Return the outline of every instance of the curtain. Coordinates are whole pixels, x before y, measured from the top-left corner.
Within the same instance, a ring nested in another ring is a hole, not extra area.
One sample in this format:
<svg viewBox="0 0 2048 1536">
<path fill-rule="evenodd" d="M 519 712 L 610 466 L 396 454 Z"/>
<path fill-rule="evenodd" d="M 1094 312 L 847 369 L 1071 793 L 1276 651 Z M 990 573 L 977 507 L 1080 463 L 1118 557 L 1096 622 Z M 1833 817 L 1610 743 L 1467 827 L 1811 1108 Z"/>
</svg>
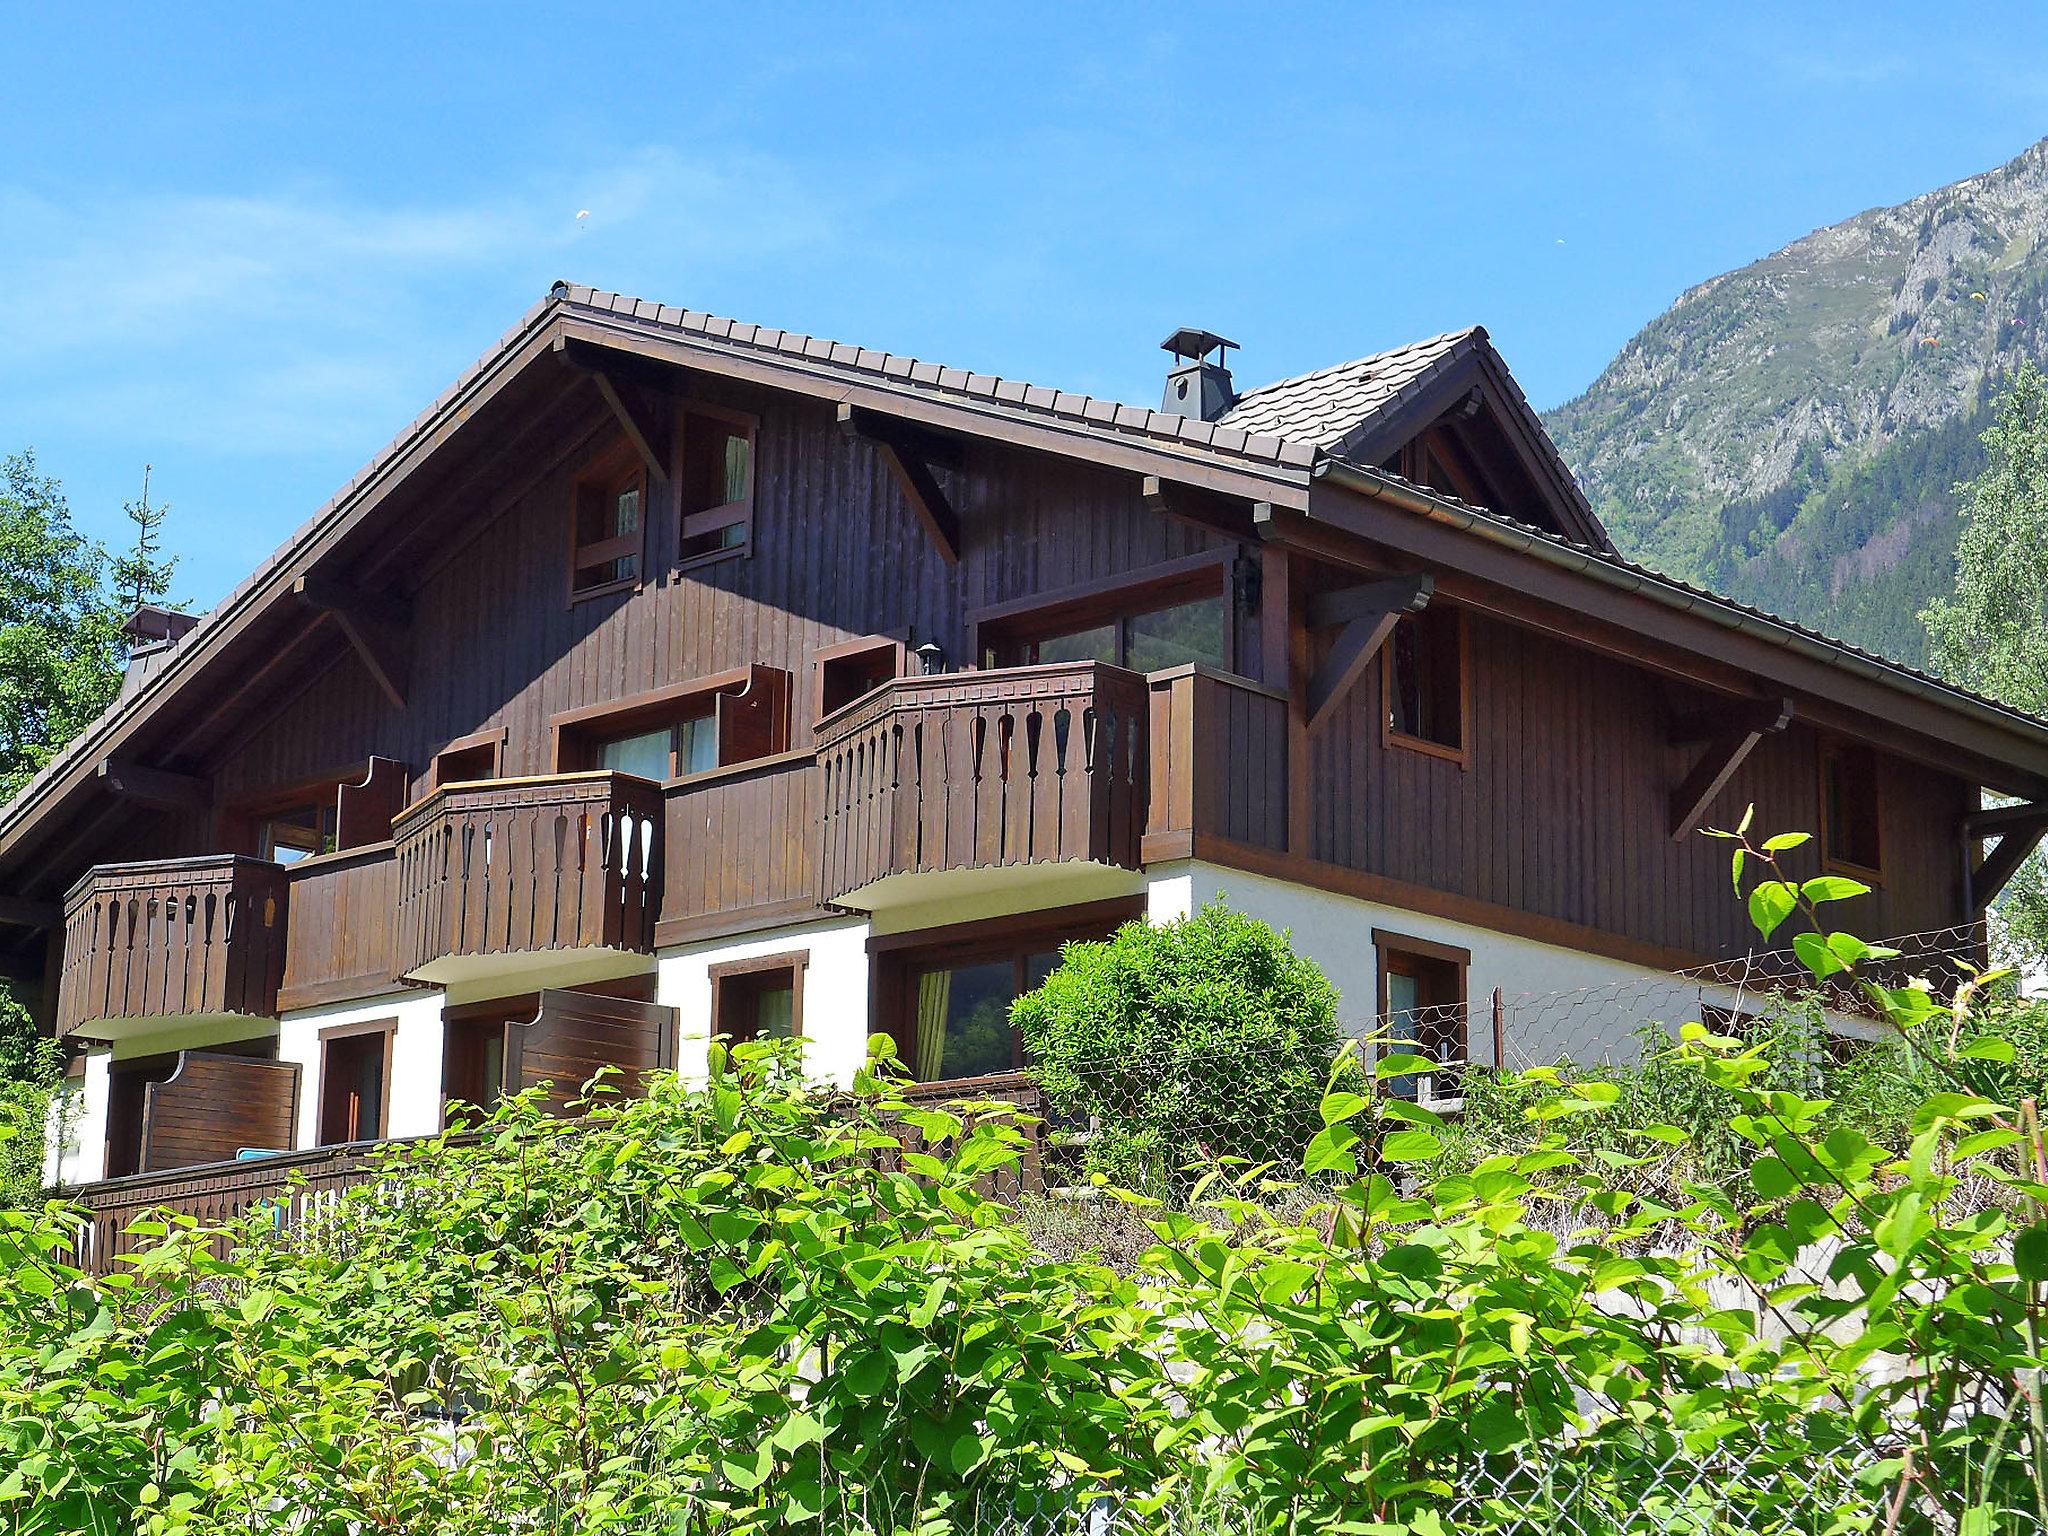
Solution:
<svg viewBox="0 0 2048 1536">
<path fill-rule="evenodd" d="M 952 976 L 949 970 L 940 969 L 924 972 L 918 980 L 914 1049 L 912 1065 L 915 1077 L 920 1081 L 936 1081 L 942 1077 L 947 1019 L 949 1011 Z"/>
</svg>

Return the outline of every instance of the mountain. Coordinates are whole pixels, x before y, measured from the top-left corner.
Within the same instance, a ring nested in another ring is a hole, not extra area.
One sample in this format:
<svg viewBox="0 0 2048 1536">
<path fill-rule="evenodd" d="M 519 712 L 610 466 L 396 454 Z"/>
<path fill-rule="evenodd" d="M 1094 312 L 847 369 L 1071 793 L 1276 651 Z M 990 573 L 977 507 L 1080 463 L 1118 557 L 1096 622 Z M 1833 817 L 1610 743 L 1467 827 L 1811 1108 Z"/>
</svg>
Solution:
<svg viewBox="0 0 2048 1536">
<path fill-rule="evenodd" d="M 2025 356 L 2048 358 L 2048 139 L 1998 169 L 1816 231 L 1755 263 L 1693 287 L 1633 338 L 1586 392 L 1544 419 L 1622 551 L 1646 563 L 1910 663 L 1925 653 L 1917 609 L 1950 586 L 1957 521 L 1952 486 L 1982 465 L 1981 433 L 2001 379 Z"/>
</svg>

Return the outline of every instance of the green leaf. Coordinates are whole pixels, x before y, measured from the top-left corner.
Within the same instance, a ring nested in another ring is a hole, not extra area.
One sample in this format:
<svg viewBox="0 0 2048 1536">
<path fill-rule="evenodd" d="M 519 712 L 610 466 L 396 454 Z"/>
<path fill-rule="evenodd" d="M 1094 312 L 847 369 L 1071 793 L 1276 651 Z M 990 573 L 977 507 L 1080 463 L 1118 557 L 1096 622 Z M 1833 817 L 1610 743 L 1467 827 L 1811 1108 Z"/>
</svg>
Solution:
<svg viewBox="0 0 2048 1536">
<path fill-rule="evenodd" d="M 1324 1095 L 1320 1105 L 1320 1116 L 1325 1125 L 1337 1124 L 1355 1117 L 1367 1109 L 1370 1101 L 1359 1094 L 1343 1091 L 1332 1091 Z"/>
<path fill-rule="evenodd" d="M 1994 1037 L 1985 1037 L 1968 1042 L 1960 1047 L 1956 1053 L 1959 1059 L 1984 1060 L 2010 1065 L 2015 1059 L 2015 1049 L 2012 1041 Z"/>
<path fill-rule="evenodd" d="M 1381 1080 L 1402 1076 L 1435 1072 L 1441 1065 L 1425 1056 L 1409 1052 L 1389 1053 L 1375 1064 L 1375 1076 Z"/>
<path fill-rule="evenodd" d="M 1805 880 L 1800 887 L 1800 893 L 1808 902 L 1815 903 L 1852 899 L 1869 893 L 1871 888 L 1863 882 L 1841 875 L 1822 875 Z"/>
<path fill-rule="evenodd" d="M 1784 881 L 1769 880 L 1758 883 L 1748 898 L 1748 910 L 1753 925 L 1764 939 L 1769 939 L 1797 907 L 1797 888 Z"/>
<path fill-rule="evenodd" d="M 1822 935 L 1809 932 L 1795 935 L 1792 941 L 1794 951 L 1800 961 L 1815 978 L 1824 980 L 1847 969 L 1847 964 L 1837 956 Z"/>
<path fill-rule="evenodd" d="M 2048 1223 L 2036 1223 L 2021 1230 L 2016 1234 L 2013 1245 L 2013 1261 L 2016 1270 L 2022 1280 L 2035 1284 L 2048 1280 Z"/>
<path fill-rule="evenodd" d="M 1764 852 L 1775 853 L 1799 847 L 1811 841 L 1811 834 L 1806 832 L 1786 832 L 1773 835 L 1761 845 Z"/>
<path fill-rule="evenodd" d="M 1354 1174 L 1358 1171 L 1354 1149 L 1359 1139 L 1358 1132 L 1347 1123 L 1340 1122 L 1326 1127 L 1311 1140 L 1304 1157 L 1304 1170 L 1311 1174 L 1326 1172 Z"/>
<path fill-rule="evenodd" d="M 1395 1163 L 1425 1161 L 1442 1154 L 1443 1144 L 1436 1136 L 1425 1130 L 1411 1129 L 1390 1134 L 1380 1143 L 1379 1156 L 1381 1161 Z"/>
<path fill-rule="evenodd" d="M 1787 1165 L 1777 1157 L 1765 1156 L 1757 1159 L 1751 1166 L 1751 1181 L 1760 1196 L 1768 1200 L 1782 1199 L 1800 1188 L 1800 1182 Z"/>
</svg>

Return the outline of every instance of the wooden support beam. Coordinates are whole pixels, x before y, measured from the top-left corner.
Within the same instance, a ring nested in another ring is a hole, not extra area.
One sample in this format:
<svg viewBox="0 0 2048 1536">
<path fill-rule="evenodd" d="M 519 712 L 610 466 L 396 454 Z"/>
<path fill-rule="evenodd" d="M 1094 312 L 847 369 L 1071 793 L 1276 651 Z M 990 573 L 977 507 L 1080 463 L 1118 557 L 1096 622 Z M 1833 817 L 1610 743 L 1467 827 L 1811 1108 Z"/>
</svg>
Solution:
<svg viewBox="0 0 2048 1536">
<path fill-rule="evenodd" d="M 1721 712 L 1720 725 L 1709 734 L 1707 747 L 1683 782 L 1671 794 L 1669 805 L 1671 839 L 1678 842 L 1695 832 L 1714 800 L 1763 736 L 1782 731 L 1792 718 L 1793 706 L 1789 699 L 1772 699 L 1737 705 Z M 1697 725 L 1682 725 L 1679 729 L 1696 729 Z"/>
<path fill-rule="evenodd" d="M 58 903 L 39 901 L 13 895 L 0 895 L 0 924 L 39 930 L 53 927 L 61 922 L 62 910 Z"/>
<path fill-rule="evenodd" d="M 2028 802 L 1982 810 L 1965 816 L 1962 822 L 1964 869 L 1969 908 L 1973 917 L 1981 916 L 2011 880 L 2022 863 L 2038 847 L 2048 830 L 2048 804 Z M 1998 838 L 1996 846 L 1978 862 L 1977 846 L 1988 837 Z"/>
<path fill-rule="evenodd" d="M 108 757 L 100 760 L 96 768 L 96 776 L 103 787 L 116 796 L 146 806 L 159 809 L 203 810 L 211 804 L 211 782 L 205 778 L 142 765 L 129 760 Z"/>
<path fill-rule="evenodd" d="M 307 574 L 297 579 L 292 590 L 306 608 L 327 616 L 335 623 L 394 708 L 404 709 L 406 702 L 409 609 L 400 601 L 384 595 L 365 593 L 339 582 Z"/>
<path fill-rule="evenodd" d="M 1402 616 L 1424 610 L 1434 591 L 1433 577 L 1422 575 L 1374 582 L 1312 597 L 1307 604 L 1307 624 L 1312 627 L 1340 623 L 1345 624 L 1329 655 L 1310 677 L 1307 689 L 1307 730 L 1312 734 L 1322 726 L 1372 662 Z"/>
<path fill-rule="evenodd" d="M 1242 541 L 1256 536 L 1249 503 L 1207 489 L 1168 480 L 1154 474 L 1141 477 L 1141 498 L 1148 510 L 1158 516 L 1167 517 L 1213 532 L 1221 532 Z"/>
<path fill-rule="evenodd" d="M 837 409 L 837 420 L 848 439 L 867 442 L 877 450 L 938 551 L 949 564 L 959 563 L 962 536 L 958 514 L 932 472 L 933 456 L 919 436 L 870 411 L 842 403 Z"/>
<path fill-rule="evenodd" d="M 2012 878 L 2021 864 L 2039 845 L 2048 830 L 2048 820 L 2043 820 L 2026 827 L 2015 827 L 2000 834 L 1998 843 L 1971 875 L 1970 890 L 1972 917 L 1981 916 L 1995 900 Z"/>
<path fill-rule="evenodd" d="M 1435 579 L 1429 573 L 1378 580 L 1317 594 L 1309 600 L 1307 622 L 1313 627 L 1349 624 L 1363 617 L 1375 617 L 1386 611 L 1421 612 L 1427 605 L 1435 591 Z"/>
<path fill-rule="evenodd" d="M 656 413 L 648 408 L 639 395 L 604 372 L 596 372 L 593 379 L 603 399 L 646 468 L 653 483 L 667 483 L 669 433 Z"/>
</svg>

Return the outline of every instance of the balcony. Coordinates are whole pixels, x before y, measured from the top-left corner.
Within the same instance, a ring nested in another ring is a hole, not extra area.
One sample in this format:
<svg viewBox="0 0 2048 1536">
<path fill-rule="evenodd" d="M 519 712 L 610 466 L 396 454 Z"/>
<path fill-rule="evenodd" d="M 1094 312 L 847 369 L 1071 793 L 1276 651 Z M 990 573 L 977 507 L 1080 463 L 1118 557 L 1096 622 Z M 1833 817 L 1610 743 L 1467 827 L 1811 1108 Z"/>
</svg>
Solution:
<svg viewBox="0 0 2048 1536">
<path fill-rule="evenodd" d="M 283 965 L 287 896 L 284 870 L 275 864 L 234 854 L 97 866 L 73 885 L 66 898 L 63 958 L 58 997 L 59 1033 L 84 1031 L 105 1039 L 135 1032 L 157 1020 L 272 1019 Z"/>
<path fill-rule="evenodd" d="M 537 778 L 484 781 L 444 786 L 401 813 L 392 824 L 396 857 L 393 968 L 403 979 L 441 985 L 532 970 L 541 975 L 568 962 L 602 963 L 652 953 L 660 889 L 662 801 L 658 785 L 632 776 L 602 771 Z"/>
<path fill-rule="evenodd" d="M 819 726 L 822 813 L 819 900 L 864 911 L 912 901 L 957 899 L 979 892 L 991 871 L 1035 868 L 1075 885 L 1071 899 L 1083 899 L 1087 873 L 1139 870 L 1148 789 L 1146 681 L 1142 676 L 1110 665 L 1086 661 L 891 681 Z"/>
</svg>

